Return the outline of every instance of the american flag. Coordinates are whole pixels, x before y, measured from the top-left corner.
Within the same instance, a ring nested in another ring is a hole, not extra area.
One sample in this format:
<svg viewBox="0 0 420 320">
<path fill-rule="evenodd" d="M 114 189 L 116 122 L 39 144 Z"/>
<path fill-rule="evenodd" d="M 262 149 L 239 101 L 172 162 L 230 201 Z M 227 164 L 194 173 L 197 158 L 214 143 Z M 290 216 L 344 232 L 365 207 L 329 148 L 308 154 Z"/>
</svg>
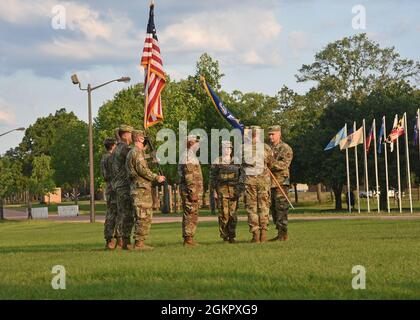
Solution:
<svg viewBox="0 0 420 320">
<path fill-rule="evenodd" d="M 144 68 L 145 72 L 145 79 L 144 83 L 145 89 L 145 106 L 144 127 L 145 129 L 163 120 L 163 115 L 161 99 L 161 93 L 165 85 L 166 80 L 165 79 L 159 45 L 154 22 L 154 4 L 150 4 L 149 19 L 147 27 L 147 33 L 141 60 L 141 64 Z"/>
</svg>

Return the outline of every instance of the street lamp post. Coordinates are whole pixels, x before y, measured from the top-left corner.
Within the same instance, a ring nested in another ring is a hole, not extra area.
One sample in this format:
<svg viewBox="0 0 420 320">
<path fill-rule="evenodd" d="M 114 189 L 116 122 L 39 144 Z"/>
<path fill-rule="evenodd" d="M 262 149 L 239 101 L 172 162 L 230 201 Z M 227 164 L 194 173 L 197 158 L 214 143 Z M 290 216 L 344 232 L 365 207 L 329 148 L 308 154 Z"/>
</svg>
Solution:
<svg viewBox="0 0 420 320">
<path fill-rule="evenodd" d="M 0 137 L 12 132 L 17 131 L 23 131 L 26 129 L 22 127 L 20 128 L 14 129 L 6 132 L 2 134 L 0 134 Z"/>
<path fill-rule="evenodd" d="M 113 82 L 129 82 L 131 79 L 128 77 L 123 77 L 109 81 L 100 85 L 93 87 L 88 83 L 87 88 L 83 89 L 79 80 L 76 74 L 71 76 L 72 83 L 79 86 L 79 89 L 83 91 L 87 91 L 88 95 L 88 128 L 89 150 L 89 165 L 90 187 L 90 221 L 91 223 L 95 222 L 95 200 L 94 177 L 94 166 L 93 143 L 93 136 L 92 113 L 92 108 L 91 101 L 92 91 L 104 86 Z"/>
</svg>

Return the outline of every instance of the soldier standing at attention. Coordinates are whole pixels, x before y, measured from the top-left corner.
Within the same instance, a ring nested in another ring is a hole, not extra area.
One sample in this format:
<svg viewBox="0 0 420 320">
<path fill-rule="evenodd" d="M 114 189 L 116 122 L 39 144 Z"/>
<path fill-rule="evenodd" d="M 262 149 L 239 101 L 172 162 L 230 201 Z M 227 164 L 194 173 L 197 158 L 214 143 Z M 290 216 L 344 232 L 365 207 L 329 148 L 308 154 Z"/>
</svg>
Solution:
<svg viewBox="0 0 420 320">
<path fill-rule="evenodd" d="M 232 156 L 232 143 L 229 141 L 222 141 L 222 155 L 215 160 L 210 169 L 210 181 L 211 189 L 214 193 L 214 197 L 218 204 L 217 206 L 219 213 L 219 227 L 220 237 L 225 241 L 231 243 L 235 243 L 237 219 L 236 213 L 238 204 L 238 200 L 243 190 L 243 182 L 241 178 L 242 171 L 240 165 L 234 163 L 234 159 Z"/>
<path fill-rule="evenodd" d="M 143 244 L 149 234 L 152 221 L 152 208 L 153 204 L 152 195 L 152 180 L 161 183 L 165 181 L 165 177 L 155 174 L 149 169 L 147 159 L 150 155 L 146 155 L 144 142 L 145 140 L 145 135 L 143 131 L 139 130 L 134 130 L 132 133 L 132 139 L 134 143 L 134 147 L 128 153 L 126 161 L 126 166 L 131 185 L 130 186 L 130 190 L 134 212 L 134 239 L 135 241 L 134 250 L 144 250 L 153 249 L 153 247 Z"/>
<path fill-rule="evenodd" d="M 199 199 L 200 201 L 203 191 L 203 178 L 200 163 L 196 155 L 196 153 L 199 148 L 199 141 L 196 136 L 189 135 L 187 139 L 187 148 L 181 158 L 178 167 L 178 171 L 180 178 L 180 191 L 183 209 L 182 232 L 184 240 L 184 246 L 195 246 L 194 238 L 198 221 Z"/>
<path fill-rule="evenodd" d="M 122 244 L 122 249 L 127 250 L 131 249 L 130 241 L 131 231 L 134 221 L 133 211 L 130 193 L 130 181 L 129 181 L 125 164 L 127 155 L 130 150 L 130 145 L 132 141 L 131 133 L 134 129 L 130 126 L 126 125 L 122 125 L 119 129 L 119 135 L 120 139 L 113 154 L 112 161 L 112 165 L 114 176 L 112 180 L 112 188 L 116 191 L 117 201 L 117 208 L 118 212 L 117 217 L 117 224 L 122 236 L 123 243 Z"/>
<path fill-rule="evenodd" d="M 274 159 L 270 168 L 286 195 L 287 195 L 290 184 L 290 174 L 289 170 L 293 157 L 293 153 L 292 149 L 289 145 L 282 141 L 281 127 L 277 125 L 269 128 L 269 132 L 268 134 Z M 279 189 L 276 183 L 272 179 L 271 188 L 271 208 L 270 208 L 274 223 L 278 231 L 278 235 L 269 241 L 284 241 L 288 240 L 288 214 L 289 204 L 284 196 Z"/>
<path fill-rule="evenodd" d="M 248 216 L 248 222 L 250 231 L 253 235 L 251 242 L 257 243 L 267 241 L 266 234 L 268 227 L 269 219 L 270 197 L 270 189 L 271 183 L 268 169 L 273 158 L 271 149 L 268 145 L 264 143 L 260 127 L 254 126 L 245 128 L 245 140 L 243 156 L 244 157 L 243 168 L 245 173 L 244 178 L 246 201 L 246 208 Z M 258 154 L 259 149 L 263 150 L 263 154 Z M 257 144 L 262 144 L 262 148 L 257 148 Z"/>
<path fill-rule="evenodd" d="M 104 237 L 106 241 L 106 249 L 111 250 L 115 249 L 117 243 L 121 241 L 119 231 L 116 227 L 117 213 L 117 209 L 116 194 L 112 187 L 111 183 L 112 175 L 112 164 L 111 160 L 112 154 L 115 149 L 116 145 L 116 140 L 113 138 L 106 138 L 104 141 L 104 146 L 106 150 L 102 157 L 101 162 L 101 173 L 103 178 L 106 183 L 106 189 L 105 191 L 107 208 L 104 226 Z M 117 240 L 117 242 L 113 241 L 114 235 Z"/>
</svg>

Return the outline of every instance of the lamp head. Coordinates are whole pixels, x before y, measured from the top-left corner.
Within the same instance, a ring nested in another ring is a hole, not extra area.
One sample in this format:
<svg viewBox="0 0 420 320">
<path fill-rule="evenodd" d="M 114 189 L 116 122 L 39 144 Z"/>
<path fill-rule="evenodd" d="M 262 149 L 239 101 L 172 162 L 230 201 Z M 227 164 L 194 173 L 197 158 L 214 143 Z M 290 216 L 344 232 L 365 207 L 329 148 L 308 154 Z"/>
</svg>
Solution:
<svg viewBox="0 0 420 320">
<path fill-rule="evenodd" d="M 71 77 L 72 82 L 75 86 L 76 85 L 80 84 L 79 80 L 76 74 L 73 74 Z"/>
<path fill-rule="evenodd" d="M 25 128 L 23 127 L 19 127 L 21 128 L 17 128 L 16 131 L 25 131 Z"/>
<path fill-rule="evenodd" d="M 127 83 L 131 81 L 131 78 L 129 77 L 122 77 L 116 81 L 120 82 L 124 82 Z"/>
</svg>

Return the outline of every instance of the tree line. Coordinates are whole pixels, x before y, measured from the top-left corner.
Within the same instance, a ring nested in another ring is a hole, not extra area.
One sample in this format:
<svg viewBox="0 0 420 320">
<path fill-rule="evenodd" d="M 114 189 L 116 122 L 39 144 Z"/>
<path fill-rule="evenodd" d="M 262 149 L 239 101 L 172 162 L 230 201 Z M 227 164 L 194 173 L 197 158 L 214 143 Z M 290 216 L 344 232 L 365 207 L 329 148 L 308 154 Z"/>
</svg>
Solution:
<svg viewBox="0 0 420 320">
<path fill-rule="evenodd" d="M 418 87 L 420 65 L 418 61 L 402 58 L 395 48 L 383 48 L 364 34 L 359 34 L 329 43 L 317 53 L 310 64 L 305 64 L 297 71 L 296 82 L 310 84 L 310 89 L 302 95 L 284 85 L 275 95 L 235 90 L 230 93 L 223 90 L 221 86 L 222 73 L 218 62 L 205 52 L 197 61 L 195 74 L 178 81 L 167 78 L 167 84 L 162 94 L 165 118 L 163 123 L 153 126 L 149 131 L 152 139 L 162 127 L 173 129 L 177 133 L 180 120 L 188 121 L 189 128 L 203 128 L 209 135 L 212 128 L 222 129 L 228 126 L 214 109 L 210 100 L 200 84 L 200 75 L 204 75 L 207 81 L 218 93 L 223 102 L 244 125 L 258 125 L 264 128 L 274 124 L 281 124 L 284 139 L 294 150 L 295 155 L 291 170 L 292 183 L 323 184 L 334 191 L 336 209 L 342 209 L 341 194 L 346 181 L 345 154 L 336 149 L 328 152 L 323 151 L 326 144 L 346 123 L 351 126 L 355 120 L 359 126 L 364 118 L 368 126 L 374 118 L 378 123 L 384 114 L 388 118 L 387 128 L 389 133 L 394 115 L 406 112 L 409 120 L 409 137 L 412 141 L 415 114 L 420 105 L 420 91 Z M 74 193 L 87 191 L 88 171 L 87 124 L 62 107 L 56 113 L 39 119 L 26 130 L 24 138 L 18 147 L 9 150 L 0 159 L 0 199 L 23 190 L 38 195 L 51 191 L 55 185 Z M 114 129 L 123 123 L 142 129 L 144 104 L 143 84 L 137 84 L 117 93 L 114 98 L 102 104 L 94 121 L 95 185 L 98 190 L 103 184 L 99 172 L 99 163 L 103 150 L 102 142 L 106 137 L 114 136 Z M 413 177 L 416 183 L 420 183 L 420 164 L 417 148 L 410 148 L 411 152 Z M 178 179 L 176 165 L 164 165 L 162 168 L 170 183 L 176 183 Z M 396 185 L 396 162 L 389 156 L 390 186 Z M 208 165 L 203 165 L 203 172 L 206 186 L 208 183 Z M 369 161 L 369 171 L 372 175 L 368 180 L 374 179 L 373 161 Z M 380 174 L 381 189 L 385 190 L 384 174 Z M 383 170 L 383 160 L 379 155 L 379 171 Z M 351 170 L 354 177 L 354 165 L 350 165 Z M 401 147 L 401 160 L 405 158 Z"/>
</svg>

